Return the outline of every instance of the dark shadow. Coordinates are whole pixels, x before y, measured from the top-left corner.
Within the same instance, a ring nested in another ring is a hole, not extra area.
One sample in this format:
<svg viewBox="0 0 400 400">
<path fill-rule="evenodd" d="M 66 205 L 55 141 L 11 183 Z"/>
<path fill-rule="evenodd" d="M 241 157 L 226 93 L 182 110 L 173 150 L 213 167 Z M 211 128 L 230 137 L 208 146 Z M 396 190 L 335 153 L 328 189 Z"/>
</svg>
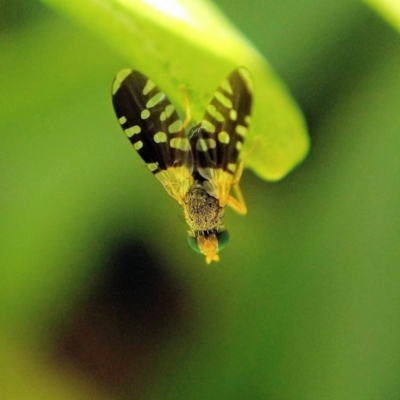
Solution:
<svg viewBox="0 0 400 400">
<path fill-rule="evenodd" d="M 134 394 L 143 393 L 148 386 L 153 384 L 156 367 L 162 357 L 162 351 L 166 343 L 174 340 L 181 346 L 188 345 L 188 338 L 192 337 L 194 318 L 193 304 L 189 294 L 177 277 L 172 274 L 151 251 L 151 244 L 145 244 L 133 236 L 113 240 L 100 269 L 104 272 L 95 286 L 89 289 L 84 301 L 69 313 L 68 317 L 57 326 L 54 333 L 54 346 L 51 353 L 56 362 L 75 370 L 98 386 L 118 396 L 128 392 L 131 399 Z"/>
</svg>

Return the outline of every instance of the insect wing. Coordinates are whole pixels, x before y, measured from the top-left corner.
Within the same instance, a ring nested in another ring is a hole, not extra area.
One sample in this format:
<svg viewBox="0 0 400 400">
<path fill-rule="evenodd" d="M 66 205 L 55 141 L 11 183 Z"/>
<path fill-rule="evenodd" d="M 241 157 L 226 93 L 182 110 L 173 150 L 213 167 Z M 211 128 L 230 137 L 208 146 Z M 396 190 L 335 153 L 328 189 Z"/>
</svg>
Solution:
<svg viewBox="0 0 400 400">
<path fill-rule="evenodd" d="M 247 69 L 240 67 L 232 72 L 219 86 L 208 106 L 202 121 L 193 133 L 190 139 L 194 154 L 195 167 L 207 181 L 205 185 L 209 193 L 219 199 L 220 205 L 225 206 L 228 201 L 231 183 L 239 162 L 239 155 L 249 128 L 253 93 L 251 75 Z"/>
<path fill-rule="evenodd" d="M 190 186 L 192 181 L 193 159 L 189 141 L 186 136 L 182 122 L 179 118 L 175 108 L 164 93 L 146 76 L 136 71 L 125 69 L 118 73 L 113 83 L 112 92 L 113 105 L 119 122 L 126 135 L 135 149 L 145 162 L 150 170 L 161 182 L 170 195 L 180 202 Z"/>
</svg>

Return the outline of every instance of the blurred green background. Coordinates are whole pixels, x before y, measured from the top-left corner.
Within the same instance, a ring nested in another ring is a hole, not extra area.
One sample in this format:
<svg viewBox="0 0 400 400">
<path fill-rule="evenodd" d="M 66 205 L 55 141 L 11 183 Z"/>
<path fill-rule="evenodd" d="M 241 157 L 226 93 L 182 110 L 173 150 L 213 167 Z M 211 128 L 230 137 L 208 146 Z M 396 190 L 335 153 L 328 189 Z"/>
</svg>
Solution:
<svg viewBox="0 0 400 400">
<path fill-rule="evenodd" d="M 219 263 L 209 266 L 186 246 L 186 227 L 178 205 L 151 176 L 120 131 L 111 106 L 110 89 L 114 74 L 127 64 L 88 32 L 38 3 L 20 0 L 0 2 L 0 156 L 0 344 L 0 398 L 9 399 L 380 399 L 400 399 L 400 256 L 399 252 L 400 226 L 400 35 L 360 1 L 317 2 L 309 0 L 217 1 L 232 21 L 256 44 L 286 83 L 304 111 L 310 128 L 313 149 L 306 161 L 279 183 L 267 183 L 245 171 L 241 185 L 250 211 L 243 218 L 228 210 L 226 221 L 232 238 Z"/>
</svg>

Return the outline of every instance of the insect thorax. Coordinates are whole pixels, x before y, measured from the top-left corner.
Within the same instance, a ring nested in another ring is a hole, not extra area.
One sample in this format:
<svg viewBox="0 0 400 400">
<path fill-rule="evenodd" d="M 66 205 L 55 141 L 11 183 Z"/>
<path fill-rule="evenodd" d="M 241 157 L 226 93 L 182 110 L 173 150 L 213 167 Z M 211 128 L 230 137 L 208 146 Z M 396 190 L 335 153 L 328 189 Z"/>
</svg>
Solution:
<svg viewBox="0 0 400 400">
<path fill-rule="evenodd" d="M 194 185 L 188 191 L 184 199 L 184 212 L 186 221 L 193 231 L 197 232 L 200 231 L 210 231 L 215 230 L 219 231 L 222 227 L 222 221 L 224 214 L 224 208 L 219 205 L 219 201 L 208 193 L 201 182 L 195 181 Z"/>
</svg>

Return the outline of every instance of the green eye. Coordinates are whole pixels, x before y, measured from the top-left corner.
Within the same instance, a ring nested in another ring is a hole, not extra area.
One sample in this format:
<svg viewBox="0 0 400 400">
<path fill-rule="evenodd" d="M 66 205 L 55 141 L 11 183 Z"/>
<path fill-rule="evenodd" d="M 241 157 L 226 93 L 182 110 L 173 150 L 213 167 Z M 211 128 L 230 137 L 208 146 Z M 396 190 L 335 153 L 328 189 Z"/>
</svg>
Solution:
<svg viewBox="0 0 400 400">
<path fill-rule="evenodd" d="M 227 230 L 220 232 L 217 235 L 218 248 L 218 252 L 224 249 L 228 243 L 229 241 L 229 234 Z M 187 236 L 187 241 L 190 248 L 196 252 L 200 254 L 204 254 L 203 253 L 198 245 L 197 238 L 193 236 L 188 235 L 190 236 Z"/>
<path fill-rule="evenodd" d="M 218 245 L 218 251 L 220 251 L 224 249 L 229 242 L 229 234 L 227 230 L 221 232 L 217 235 Z"/>
<path fill-rule="evenodd" d="M 197 242 L 197 238 L 192 236 L 187 236 L 187 242 L 190 248 L 196 252 L 200 254 L 202 254 L 202 253 L 199 247 Z"/>
</svg>

